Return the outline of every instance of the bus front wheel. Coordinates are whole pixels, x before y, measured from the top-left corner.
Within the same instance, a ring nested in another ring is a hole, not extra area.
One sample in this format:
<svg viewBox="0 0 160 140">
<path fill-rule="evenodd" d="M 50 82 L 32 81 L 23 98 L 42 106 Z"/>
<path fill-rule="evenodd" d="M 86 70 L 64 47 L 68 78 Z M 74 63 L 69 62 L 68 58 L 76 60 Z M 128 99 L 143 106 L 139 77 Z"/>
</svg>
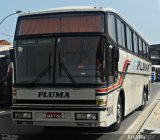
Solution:
<svg viewBox="0 0 160 140">
<path fill-rule="evenodd" d="M 113 131 L 117 131 L 120 127 L 122 119 L 123 114 L 122 105 L 122 101 L 120 96 L 118 97 L 117 110 L 117 121 L 113 124 L 110 126 L 110 129 Z"/>
</svg>

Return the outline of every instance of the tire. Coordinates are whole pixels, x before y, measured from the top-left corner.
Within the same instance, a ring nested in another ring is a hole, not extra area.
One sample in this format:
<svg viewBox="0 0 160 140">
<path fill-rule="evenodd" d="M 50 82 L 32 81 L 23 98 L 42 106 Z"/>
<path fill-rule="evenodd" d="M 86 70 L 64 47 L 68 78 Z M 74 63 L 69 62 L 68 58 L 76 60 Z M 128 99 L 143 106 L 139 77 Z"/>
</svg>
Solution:
<svg viewBox="0 0 160 140">
<path fill-rule="evenodd" d="M 143 90 L 142 101 L 142 105 L 137 109 L 139 110 L 143 110 L 145 108 L 146 104 L 146 95 L 147 97 L 145 90 Z"/>
<path fill-rule="evenodd" d="M 117 110 L 117 121 L 113 124 L 110 126 L 110 130 L 115 131 L 119 130 L 121 123 L 123 115 L 122 105 L 122 101 L 120 96 L 118 97 Z"/>
</svg>

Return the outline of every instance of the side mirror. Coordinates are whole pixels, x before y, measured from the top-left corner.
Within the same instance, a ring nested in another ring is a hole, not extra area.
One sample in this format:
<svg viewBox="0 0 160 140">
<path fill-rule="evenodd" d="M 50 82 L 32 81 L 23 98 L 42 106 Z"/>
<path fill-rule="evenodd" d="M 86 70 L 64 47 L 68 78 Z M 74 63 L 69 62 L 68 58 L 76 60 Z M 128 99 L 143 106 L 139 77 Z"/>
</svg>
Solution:
<svg viewBox="0 0 160 140">
<path fill-rule="evenodd" d="M 9 49 L 10 57 L 10 62 L 13 62 L 14 56 L 14 49 L 12 48 Z"/>
<path fill-rule="evenodd" d="M 113 47 L 113 58 L 114 62 L 119 62 L 119 48 L 117 47 Z"/>
</svg>

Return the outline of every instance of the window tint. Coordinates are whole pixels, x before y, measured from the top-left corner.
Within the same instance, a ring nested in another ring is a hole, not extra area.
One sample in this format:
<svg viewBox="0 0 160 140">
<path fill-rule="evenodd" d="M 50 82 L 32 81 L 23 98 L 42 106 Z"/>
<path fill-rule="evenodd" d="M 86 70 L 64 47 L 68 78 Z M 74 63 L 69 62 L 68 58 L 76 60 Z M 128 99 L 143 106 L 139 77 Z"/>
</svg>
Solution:
<svg viewBox="0 0 160 140">
<path fill-rule="evenodd" d="M 126 35 L 127 43 L 127 47 L 130 51 L 131 46 L 130 43 L 130 32 L 128 27 L 126 27 Z"/>
<path fill-rule="evenodd" d="M 143 40 L 139 39 L 139 52 L 140 56 L 143 56 L 142 45 L 142 41 Z"/>
<path fill-rule="evenodd" d="M 135 53 L 135 54 L 139 54 L 139 56 L 149 59 L 150 56 L 149 51 L 149 45 L 147 45 L 141 37 L 130 27 L 126 24 L 118 17 L 116 17 L 112 14 L 109 14 L 108 17 L 108 31 L 109 35 L 116 43 L 122 47 L 126 48 L 131 51 Z"/>
<path fill-rule="evenodd" d="M 109 14 L 108 17 L 108 32 L 110 37 L 116 42 L 116 36 L 115 23 L 115 19 L 114 15 Z"/>
<path fill-rule="evenodd" d="M 90 13 L 76 14 L 77 13 L 71 14 L 68 13 L 66 14 L 47 15 L 39 15 L 26 17 L 21 17 L 18 23 L 19 23 L 18 25 L 17 32 L 16 30 L 17 35 L 27 35 L 40 34 L 53 33 L 57 33 L 84 32 L 104 32 L 104 15 L 101 13 L 94 14 Z"/>
<path fill-rule="evenodd" d="M 147 58 L 146 49 L 146 45 L 143 41 L 143 54 L 145 58 Z"/>
<path fill-rule="evenodd" d="M 138 47 L 137 36 L 134 32 L 133 34 L 133 38 L 134 50 L 135 53 L 138 54 Z"/>
<path fill-rule="evenodd" d="M 133 33 L 130 29 L 129 38 L 130 36 L 130 50 L 133 51 L 134 51 L 133 48 Z"/>
<path fill-rule="evenodd" d="M 149 46 L 147 44 L 146 46 L 147 57 L 149 60 L 149 55 L 150 57 L 149 52 Z"/>
<path fill-rule="evenodd" d="M 122 46 L 125 47 L 126 47 L 125 42 L 125 25 L 126 24 L 122 23 Z"/>
<path fill-rule="evenodd" d="M 128 28 L 130 27 L 126 27 L 126 31 L 127 39 L 127 47 L 130 51 L 134 50 L 132 48 L 132 31 Z"/>
<path fill-rule="evenodd" d="M 52 77 L 53 79 L 54 63 L 55 43 L 55 39 L 53 38 L 49 38 L 45 37 L 43 38 L 39 38 L 25 39 L 17 41 L 17 45 L 15 50 L 17 55 L 16 54 L 15 60 L 16 58 L 16 83 L 23 83 L 25 80 L 25 83 L 31 83 L 34 81 L 35 84 L 51 84 L 53 81 Z M 39 79 L 40 77 L 41 74 L 41 79 Z M 48 68 L 50 65 L 50 69 Z"/>
<path fill-rule="evenodd" d="M 113 65 L 113 61 L 112 50 L 113 52 L 112 48 L 114 48 L 110 45 L 108 49 L 108 55 L 109 65 L 108 69 L 109 75 L 109 84 L 114 82 L 114 78 Z"/>
<path fill-rule="evenodd" d="M 117 34 L 118 40 L 118 44 L 122 46 L 122 25 L 120 20 L 118 18 L 117 20 Z"/>
<path fill-rule="evenodd" d="M 64 84 L 66 83 L 71 84 L 72 82 L 70 78 L 67 76 L 69 76 L 63 67 L 59 66 L 59 63 L 63 63 L 67 67 L 68 71 L 72 74 L 72 76 L 77 82 L 78 83 L 94 83 L 98 80 L 100 82 L 102 82 L 102 77 L 104 80 L 104 76 L 102 76 L 105 72 L 105 58 L 104 60 L 105 56 L 104 42 L 103 38 L 99 37 L 59 37 L 58 40 L 57 45 L 57 49 L 59 60 L 56 61 L 57 66 L 55 72 L 55 82 Z M 81 73 L 83 72 L 87 73 L 84 75 Z"/>
</svg>

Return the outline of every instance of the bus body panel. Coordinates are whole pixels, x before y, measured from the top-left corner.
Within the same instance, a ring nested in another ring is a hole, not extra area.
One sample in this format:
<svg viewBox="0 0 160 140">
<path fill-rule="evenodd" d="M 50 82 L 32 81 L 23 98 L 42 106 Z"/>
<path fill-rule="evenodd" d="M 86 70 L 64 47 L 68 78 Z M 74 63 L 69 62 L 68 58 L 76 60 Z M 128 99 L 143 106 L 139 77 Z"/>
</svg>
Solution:
<svg viewBox="0 0 160 140">
<path fill-rule="evenodd" d="M 24 100 L 22 99 L 29 100 L 47 100 L 53 100 L 51 101 L 58 100 L 95 100 L 95 89 L 93 88 L 82 89 L 76 88 L 78 89 L 64 88 L 34 88 L 34 91 L 33 89 L 23 88 L 17 88 L 16 95 L 17 93 L 17 95 L 16 99 L 19 100 Z"/>
<path fill-rule="evenodd" d="M 144 88 L 144 86 L 146 87 L 150 85 L 150 80 L 151 82 L 150 76 L 151 70 L 151 66 L 150 62 L 148 62 L 132 54 L 126 52 L 121 49 L 120 50 L 120 57 L 119 66 L 119 72 L 121 73 L 123 68 L 121 67 L 123 67 L 126 60 L 128 60 L 131 62 L 128 64 L 128 68 L 126 71 L 123 84 L 122 87 L 123 91 L 124 89 L 125 97 L 125 104 L 127 104 L 127 106 L 125 106 L 125 116 L 127 115 L 141 105 L 142 105 L 142 96 Z"/>
<path fill-rule="evenodd" d="M 148 99 L 150 96 L 150 78 L 151 66 L 149 60 L 130 50 L 121 46 L 107 34 L 108 30 L 105 24 L 107 13 L 111 13 L 114 17 L 119 16 L 115 11 L 102 8 L 95 10 L 97 8 L 85 9 L 85 10 L 81 8 L 74 13 L 73 9 L 67 9 L 67 11 L 59 10 L 44 12 L 47 16 L 45 18 L 42 12 L 21 15 L 17 23 L 17 27 L 15 35 L 15 51 L 16 59 L 14 63 L 15 73 L 14 77 L 13 98 L 13 105 L 11 110 L 13 122 L 17 124 L 49 126 L 62 126 L 85 127 L 107 127 L 117 122 L 117 116 L 118 100 L 120 96 L 124 111 L 122 115 L 126 116 L 137 108 L 142 105 L 142 99 L 144 90 L 148 92 Z M 24 71 L 19 68 L 17 63 L 25 64 L 23 61 L 29 64 L 36 59 L 34 66 L 28 67 Z M 48 23 L 57 25 L 63 21 L 64 23 L 58 26 L 58 31 L 54 28 L 52 34 L 50 28 L 51 26 L 47 27 Z M 118 48 L 119 58 L 109 57 L 107 54 L 113 55 L 114 48 Z M 89 58 L 89 63 L 79 64 L 77 62 L 83 58 Z M 109 69 L 110 65 L 113 61 L 112 75 L 109 75 Z M 65 22 L 69 23 L 63 30 L 61 27 Z M 41 30 L 40 25 L 44 22 L 45 28 Z M 83 23 L 83 12 L 87 21 Z M 34 31 L 30 30 L 32 26 L 37 26 Z M 78 22 L 77 26 L 72 26 L 71 22 L 75 23 Z M 23 30 L 21 31 L 20 25 L 21 21 L 23 25 Z M 90 27 L 85 33 L 84 30 L 86 26 Z M 43 86 L 45 80 L 50 84 Z M 30 84 L 34 84 L 30 87 L 25 85 L 25 83 Z M 42 61 L 41 58 L 41 54 L 45 54 Z M 30 63 L 30 57 L 35 57 Z M 43 20 L 38 21 L 37 19 L 43 17 Z M 50 36 L 46 39 L 43 35 Z M 48 50 L 43 48 L 48 45 Z M 120 19 L 129 26 L 122 18 Z M 43 71 L 39 73 L 39 69 L 42 69 Z M 78 14 L 79 19 L 74 15 Z M 31 24 L 32 19 L 35 24 Z M 19 57 L 22 56 L 23 62 Z M 90 20 L 87 14 L 90 14 Z M 17 78 L 18 74 L 22 76 Z M 39 46 L 40 50 L 36 50 Z M 78 65 L 74 65 L 75 61 Z M 25 76 L 29 73 L 29 77 Z M 36 57 L 36 52 L 39 52 Z M 45 69 L 46 62 L 48 63 Z M 23 74 L 26 81 L 23 79 Z M 93 20 L 95 24 L 91 23 Z M 72 31 L 68 32 L 70 28 Z M 33 48 L 34 51 L 29 50 Z M 42 65 L 39 64 L 40 60 Z M 72 20 L 72 14 L 74 17 Z M 71 38 L 75 35 L 75 38 Z M 109 54 L 109 49 L 111 50 Z M 68 61 L 72 63 L 67 63 Z"/>
<path fill-rule="evenodd" d="M 13 120 L 16 124 L 21 122 L 22 124 L 27 125 L 31 124 L 32 125 L 53 126 L 65 126 L 84 127 L 85 125 L 91 127 L 104 127 L 109 126 L 112 124 L 116 121 L 116 110 L 117 102 L 113 102 L 118 99 L 118 95 L 118 91 L 112 92 L 111 94 L 100 96 L 95 96 L 95 89 L 74 89 L 64 88 L 66 89 L 61 88 L 57 89 L 58 88 L 47 88 L 30 90 L 22 88 L 17 88 L 16 91 L 16 97 L 17 103 L 12 105 L 12 117 Z M 75 119 L 75 114 L 78 113 L 97 113 L 98 115 L 98 120 L 94 121 L 88 120 L 90 121 L 82 120 L 79 121 Z M 70 99 L 63 98 L 59 98 L 53 99 L 55 98 L 44 99 L 47 97 L 48 98 L 49 95 L 40 95 L 42 90 L 44 94 L 45 93 L 53 93 L 53 91 L 59 92 L 60 93 L 63 91 L 68 91 Z M 28 120 L 29 119 L 23 119 L 23 121 L 20 119 L 14 119 L 13 114 L 16 112 L 31 112 L 32 114 L 32 119 Z M 95 100 L 93 101 L 100 100 L 102 99 L 107 102 L 107 106 L 96 106 L 96 104 L 80 104 L 81 101 L 90 100 L 88 101 Z M 46 113 L 59 113 L 63 114 L 63 115 L 62 119 L 49 118 L 46 118 Z M 69 100 L 70 102 L 78 100 L 77 104 L 75 101 L 72 105 L 68 101 L 68 104 L 64 104 L 64 102 Z M 104 108 L 103 109 L 102 111 L 91 111 L 94 110 L 100 110 L 100 108 Z M 42 99 L 40 98 L 42 98 L 45 103 L 40 103 Z M 26 103 L 27 99 L 31 103 Z M 68 110 L 68 109 L 73 111 L 65 111 Z M 117 95 L 115 96 L 114 92 L 115 94 L 116 92 Z M 35 100 L 37 101 L 35 104 Z M 59 100 L 60 102 L 57 101 Z"/>
</svg>

